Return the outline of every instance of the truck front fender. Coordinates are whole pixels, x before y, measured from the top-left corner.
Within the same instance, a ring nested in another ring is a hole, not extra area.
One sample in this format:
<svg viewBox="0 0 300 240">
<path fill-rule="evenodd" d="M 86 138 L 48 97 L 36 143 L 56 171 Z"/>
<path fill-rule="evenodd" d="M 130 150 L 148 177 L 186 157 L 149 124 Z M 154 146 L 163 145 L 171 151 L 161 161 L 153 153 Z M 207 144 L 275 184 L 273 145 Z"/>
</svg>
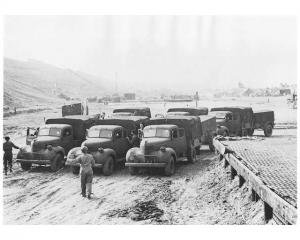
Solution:
<svg viewBox="0 0 300 240">
<path fill-rule="evenodd" d="M 166 148 L 166 151 L 164 152 L 160 150 L 158 153 L 158 157 L 163 161 L 164 161 L 164 162 L 169 160 L 171 155 L 172 156 L 173 156 L 176 163 L 177 159 L 177 156 L 175 150 L 171 148 Z"/>
<path fill-rule="evenodd" d="M 55 146 L 57 147 L 53 147 L 53 149 L 57 154 L 59 154 L 57 153 L 62 154 L 63 157 L 67 155 L 66 154 L 64 148 L 60 146 Z"/>
</svg>

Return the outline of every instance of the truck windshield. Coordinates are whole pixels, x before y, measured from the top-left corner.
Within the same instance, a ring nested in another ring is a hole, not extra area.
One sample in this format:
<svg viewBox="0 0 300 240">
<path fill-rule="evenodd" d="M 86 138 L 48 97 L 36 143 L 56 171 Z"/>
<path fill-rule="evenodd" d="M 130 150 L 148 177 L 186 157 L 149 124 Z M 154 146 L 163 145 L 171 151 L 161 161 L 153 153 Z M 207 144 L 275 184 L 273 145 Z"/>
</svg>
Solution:
<svg viewBox="0 0 300 240">
<path fill-rule="evenodd" d="M 156 128 L 151 128 L 147 129 L 144 129 L 143 132 L 143 137 L 146 138 L 158 137 L 163 138 L 169 138 L 170 136 L 170 131 L 168 129 Z"/>
<path fill-rule="evenodd" d="M 88 132 L 88 133 L 87 137 L 90 138 L 112 138 L 112 130 L 102 129 L 90 129 Z"/>
<path fill-rule="evenodd" d="M 57 128 L 41 128 L 39 131 L 38 136 L 61 136 L 61 129 Z"/>
</svg>

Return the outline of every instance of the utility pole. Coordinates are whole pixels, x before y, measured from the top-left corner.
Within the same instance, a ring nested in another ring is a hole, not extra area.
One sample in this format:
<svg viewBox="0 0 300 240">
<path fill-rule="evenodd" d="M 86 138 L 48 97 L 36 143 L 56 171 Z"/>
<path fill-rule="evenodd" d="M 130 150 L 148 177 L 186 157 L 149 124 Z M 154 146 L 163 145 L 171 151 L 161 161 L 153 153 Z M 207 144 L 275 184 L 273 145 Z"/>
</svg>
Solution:
<svg viewBox="0 0 300 240">
<path fill-rule="evenodd" d="M 199 99 L 198 90 L 195 95 L 196 109 L 198 107 L 198 103 Z"/>
</svg>

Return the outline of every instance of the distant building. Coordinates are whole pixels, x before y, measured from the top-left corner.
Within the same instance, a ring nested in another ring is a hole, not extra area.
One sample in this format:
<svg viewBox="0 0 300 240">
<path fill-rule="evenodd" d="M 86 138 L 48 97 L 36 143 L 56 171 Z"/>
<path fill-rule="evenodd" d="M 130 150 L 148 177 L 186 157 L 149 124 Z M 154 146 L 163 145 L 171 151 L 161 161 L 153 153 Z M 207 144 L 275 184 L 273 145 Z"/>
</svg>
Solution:
<svg viewBox="0 0 300 240">
<path fill-rule="evenodd" d="M 279 91 L 281 96 L 286 95 L 290 95 L 291 93 L 291 89 L 280 89 Z"/>
<path fill-rule="evenodd" d="M 135 100 L 136 97 L 135 93 L 125 93 L 124 96 L 125 100 Z"/>
</svg>

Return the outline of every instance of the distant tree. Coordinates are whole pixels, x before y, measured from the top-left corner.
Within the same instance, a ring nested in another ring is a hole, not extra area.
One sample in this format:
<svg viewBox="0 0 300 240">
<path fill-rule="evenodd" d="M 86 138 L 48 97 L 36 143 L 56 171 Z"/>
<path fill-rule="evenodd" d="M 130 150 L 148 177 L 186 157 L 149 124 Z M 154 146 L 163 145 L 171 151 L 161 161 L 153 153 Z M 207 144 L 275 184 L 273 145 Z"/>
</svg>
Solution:
<svg viewBox="0 0 300 240">
<path fill-rule="evenodd" d="M 239 82 L 238 85 L 239 88 L 246 88 L 244 84 L 241 82 Z"/>
</svg>

